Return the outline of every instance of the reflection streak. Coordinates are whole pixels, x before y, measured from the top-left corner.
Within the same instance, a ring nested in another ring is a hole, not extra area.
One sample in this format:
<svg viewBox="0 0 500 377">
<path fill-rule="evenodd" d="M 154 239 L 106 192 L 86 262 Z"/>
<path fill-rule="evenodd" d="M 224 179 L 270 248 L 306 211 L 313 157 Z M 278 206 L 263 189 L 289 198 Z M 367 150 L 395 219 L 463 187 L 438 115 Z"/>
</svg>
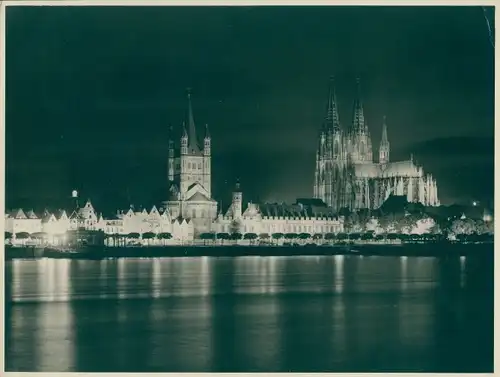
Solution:
<svg viewBox="0 0 500 377">
<path fill-rule="evenodd" d="M 466 263 L 467 261 L 465 256 L 461 256 L 460 259 L 460 286 L 461 288 L 465 287 L 466 283 L 466 277 L 467 279 L 466 270 Z"/>
<path fill-rule="evenodd" d="M 72 310 L 69 302 L 70 283 L 69 268 L 70 260 L 44 259 L 39 268 L 44 272 L 38 276 L 38 284 L 41 288 L 43 300 L 50 302 L 40 304 L 39 311 L 35 318 L 37 324 L 34 336 L 34 340 L 36 359 L 43 363 L 38 367 L 44 371 L 71 371 L 74 365 L 74 323 Z M 55 303 L 56 300 L 60 302 Z"/>
<path fill-rule="evenodd" d="M 336 255 L 335 257 L 334 255 L 335 277 L 335 281 L 334 279 L 335 288 L 334 288 L 336 293 L 342 293 L 344 289 L 344 255 Z"/>
</svg>

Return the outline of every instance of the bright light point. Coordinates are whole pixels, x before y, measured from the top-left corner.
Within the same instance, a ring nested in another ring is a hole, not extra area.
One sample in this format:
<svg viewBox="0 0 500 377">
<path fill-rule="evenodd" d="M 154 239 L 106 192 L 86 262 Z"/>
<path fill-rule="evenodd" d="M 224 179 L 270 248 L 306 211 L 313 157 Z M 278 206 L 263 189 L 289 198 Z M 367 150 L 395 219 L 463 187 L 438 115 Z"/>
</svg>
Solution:
<svg viewBox="0 0 500 377">
<path fill-rule="evenodd" d="M 77 190 L 73 190 L 72 192 L 72 196 L 73 198 L 77 198 L 78 197 L 78 193 Z"/>
<path fill-rule="evenodd" d="M 473 206 L 477 206 L 479 204 L 475 201 L 473 201 L 472 204 Z"/>
</svg>

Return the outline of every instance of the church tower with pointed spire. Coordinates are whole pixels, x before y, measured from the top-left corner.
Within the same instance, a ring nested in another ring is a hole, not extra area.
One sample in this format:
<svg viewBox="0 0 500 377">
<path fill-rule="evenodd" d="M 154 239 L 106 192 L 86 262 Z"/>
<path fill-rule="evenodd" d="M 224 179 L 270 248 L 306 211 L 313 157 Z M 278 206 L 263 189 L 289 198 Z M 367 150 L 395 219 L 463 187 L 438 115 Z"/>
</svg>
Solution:
<svg viewBox="0 0 500 377">
<path fill-rule="evenodd" d="M 178 181 L 181 198 L 184 198 L 190 186 L 195 183 L 201 184 L 211 196 L 211 166 L 210 161 L 211 155 L 210 147 L 211 139 L 208 133 L 208 126 L 202 148 L 200 145 L 194 120 L 190 90 L 188 88 L 187 98 L 188 102 L 187 111 L 187 128 L 184 122 L 180 143 L 181 149 L 178 173 Z"/>
<path fill-rule="evenodd" d="M 383 121 L 382 135 L 379 150 L 379 163 L 384 164 L 388 163 L 389 162 L 390 152 L 390 145 L 388 140 L 387 131 L 386 116 L 384 116 Z"/>
<path fill-rule="evenodd" d="M 186 119 L 182 126 L 179 147 L 176 151 L 173 141 L 169 140 L 169 179 L 170 183 L 169 198 L 165 203 L 173 218 L 181 217 L 193 221 L 195 234 L 210 231 L 212 220 L 216 217 L 217 207 L 216 201 L 211 198 L 211 139 L 208 129 L 208 124 L 205 128 L 205 133 L 202 144 L 197 135 L 197 131 L 194 119 L 190 90 L 187 92 L 187 110 Z"/>
</svg>

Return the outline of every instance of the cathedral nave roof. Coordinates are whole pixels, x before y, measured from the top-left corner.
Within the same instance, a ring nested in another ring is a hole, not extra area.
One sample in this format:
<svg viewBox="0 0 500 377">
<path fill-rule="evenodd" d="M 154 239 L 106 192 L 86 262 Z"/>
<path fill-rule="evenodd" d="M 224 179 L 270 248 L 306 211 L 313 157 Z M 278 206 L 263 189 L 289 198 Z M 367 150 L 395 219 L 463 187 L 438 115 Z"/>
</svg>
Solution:
<svg viewBox="0 0 500 377">
<path fill-rule="evenodd" d="M 421 175 L 417 167 L 412 160 L 391 162 L 386 164 L 374 163 L 369 163 L 355 164 L 354 167 L 356 177 L 377 178 L 407 177 L 420 177 Z"/>
</svg>

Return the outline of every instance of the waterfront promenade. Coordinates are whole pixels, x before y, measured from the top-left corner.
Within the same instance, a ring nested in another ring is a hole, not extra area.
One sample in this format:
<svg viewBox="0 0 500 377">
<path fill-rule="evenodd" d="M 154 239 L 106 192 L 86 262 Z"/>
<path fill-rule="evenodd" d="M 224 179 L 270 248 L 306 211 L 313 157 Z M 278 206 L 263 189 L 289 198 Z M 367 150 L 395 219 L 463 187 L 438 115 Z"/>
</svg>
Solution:
<svg viewBox="0 0 500 377">
<path fill-rule="evenodd" d="M 12 248 L 5 248 L 5 259 L 32 258 L 95 259 L 120 258 L 130 257 L 134 258 L 181 257 L 211 256 L 215 257 L 230 256 L 270 256 L 315 255 L 345 255 L 352 254 L 368 256 L 372 255 L 403 256 L 432 256 L 455 255 L 467 255 L 479 253 L 493 253 L 493 243 L 461 243 L 439 242 L 441 243 L 374 244 L 324 245 L 284 246 L 262 245 L 258 246 L 230 245 L 222 246 L 218 245 L 208 246 L 180 246 L 122 247 L 114 247 L 96 246 L 78 249 L 64 249 L 36 247 Z"/>
</svg>

